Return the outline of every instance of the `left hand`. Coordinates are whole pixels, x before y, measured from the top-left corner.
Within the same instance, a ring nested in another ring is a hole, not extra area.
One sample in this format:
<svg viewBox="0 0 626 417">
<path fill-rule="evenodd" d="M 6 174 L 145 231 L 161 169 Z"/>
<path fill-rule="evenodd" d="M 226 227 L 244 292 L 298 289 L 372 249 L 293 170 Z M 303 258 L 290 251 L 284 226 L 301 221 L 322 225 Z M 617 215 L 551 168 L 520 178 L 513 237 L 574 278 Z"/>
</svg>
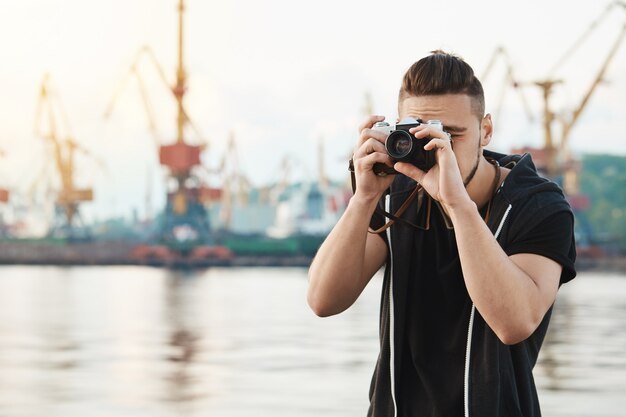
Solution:
<svg viewBox="0 0 626 417">
<path fill-rule="evenodd" d="M 458 205 L 466 203 L 470 199 L 464 185 L 455 154 L 452 149 L 452 143 L 448 133 L 423 124 L 417 127 L 410 129 L 409 133 L 413 134 L 417 139 L 432 138 L 424 147 L 425 150 L 435 150 L 436 163 L 427 173 L 409 163 L 398 162 L 393 166 L 397 171 L 413 179 L 422 185 L 429 195 L 444 205 L 445 208 L 450 209 Z"/>
</svg>

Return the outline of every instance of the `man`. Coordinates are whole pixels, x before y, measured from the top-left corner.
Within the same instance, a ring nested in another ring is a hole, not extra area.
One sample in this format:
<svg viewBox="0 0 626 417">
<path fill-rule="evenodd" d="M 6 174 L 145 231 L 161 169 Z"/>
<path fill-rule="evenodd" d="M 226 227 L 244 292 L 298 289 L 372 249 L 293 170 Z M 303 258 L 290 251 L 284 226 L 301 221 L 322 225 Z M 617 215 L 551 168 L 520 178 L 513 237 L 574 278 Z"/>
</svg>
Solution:
<svg viewBox="0 0 626 417">
<path fill-rule="evenodd" d="M 491 142 L 493 127 L 491 117 L 485 110 L 483 90 L 471 67 L 460 58 L 439 50 L 413 64 L 404 76 L 398 102 L 399 119 L 441 120 L 443 131 L 424 123 L 409 132 L 425 144 L 424 149 L 435 153 L 436 164 L 425 173 L 409 162 L 393 162 L 385 150 L 386 134 L 372 127 L 385 118 L 373 115 L 361 127 L 358 147 L 353 157 L 356 190 L 346 210 L 317 253 L 309 272 L 308 304 L 319 317 L 337 314 L 351 306 L 375 273 L 386 264 L 380 318 L 381 349 L 370 390 L 369 416 L 489 416 L 540 416 L 540 411 L 532 371 L 545 335 L 558 287 L 575 276 L 574 265 L 573 215 L 558 185 L 539 177 L 529 155 L 501 155 L 482 149 Z M 368 226 L 379 229 L 386 221 L 380 211 L 402 218 L 380 234 L 368 232 Z M 374 172 L 375 164 L 391 165 L 400 174 L 381 176 Z M 416 198 L 408 197 L 421 185 Z"/>
</svg>

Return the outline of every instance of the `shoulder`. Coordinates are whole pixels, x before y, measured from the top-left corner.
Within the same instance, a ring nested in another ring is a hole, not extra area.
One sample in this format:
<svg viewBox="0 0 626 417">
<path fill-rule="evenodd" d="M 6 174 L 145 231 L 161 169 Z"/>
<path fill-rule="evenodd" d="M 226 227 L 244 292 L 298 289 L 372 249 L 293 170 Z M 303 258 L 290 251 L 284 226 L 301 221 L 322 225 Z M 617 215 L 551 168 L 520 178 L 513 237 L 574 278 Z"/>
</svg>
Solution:
<svg viewBox="0 0 626 417">
<path fill-rule="evenodd" d="M 502 228 L 499 240 L 505 252 L 510 256 L 517 254 L 531 254 L 540 255 L 556 262 L 563 267 L 560 279 L 561 285 L 575 277 L 575 263 L 576 255 L 574 231 L 574 215 L 567 201 L 561 193 L 546 191 L 530 195 L 523 199 L 519 199 L 509 205 L 510 214 Z"/>
<path fill-rule="evenodd" d="M 571 209 L 560 187 L 554 182 L 539 175 L 528 155 L 524 155 L 509 165 L 510 169 L 502 185 L 498 196 L 499 204 L 505 206 L 510 210 L 509 219 L 527 225 L 536 224 L 556 213 L 561 212 L 572 215 Z"/>
<path fill-rule="evenodd" d="M 511 208 L 510 219 L 518 223 L 525 228 L 532 227 L 542 222 L 547 218 L 552 217 L 557 214 L 573 219 L 573 213 L 569 204 L 560 190 L 546 190 L 527 195 L 523 198 L 519 198 L 511 201 Z"/>
<path fill-rule="evenodd" d="M 548 230 L 568 235 L 573 234 L 574 220 L 574 215 L 568 202 L 561 193 L 552 191 L 547 191 L 529 195 L 524 198 L 520 198 L 513 201 L 506 201 L 508 214 L 502 230 L 502 241 L 506 243 L 536 233 L 544 234 Z"/>
</svg>

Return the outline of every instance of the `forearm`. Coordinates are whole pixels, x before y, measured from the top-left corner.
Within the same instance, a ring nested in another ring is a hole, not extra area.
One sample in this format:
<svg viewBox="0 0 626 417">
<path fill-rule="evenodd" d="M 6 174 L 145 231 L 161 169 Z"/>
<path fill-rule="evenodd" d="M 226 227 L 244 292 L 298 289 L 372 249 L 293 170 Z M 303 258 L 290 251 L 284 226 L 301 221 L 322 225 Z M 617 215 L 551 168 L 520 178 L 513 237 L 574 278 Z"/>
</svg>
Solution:
<svg viewBox="0 0 626 417">
<path fill-rule="evenodd" d="M 449 212 L 454 225 L 456 238 L 464 278 L 469 295 L 476 307 L 490 327 L 504 343 L 515 343 L 525 339 L 533 332 L 545 314 L 546 309 L 541 292 L 534 280 L 514 263 L 503 250 L 479 214 L 474 203 L 470 202 Z"/>
<path fill-rule="evenodd" d="M 309 269 L 309 284 L 307 297 L 310 306 L 319 316 L 326 316 L 339 313 L 349 307 L 357 298 L 375 271 L 369 271 L 371 263 L 365 257 L 369 223 L 376 205 L 376 200 L 364 199 L 355 196 L 350 201 L 346 210 L 337 224 L 320 247 Z M 381 259 L 385 258 L 387 254 L 381 254 Z"/>
</svg>

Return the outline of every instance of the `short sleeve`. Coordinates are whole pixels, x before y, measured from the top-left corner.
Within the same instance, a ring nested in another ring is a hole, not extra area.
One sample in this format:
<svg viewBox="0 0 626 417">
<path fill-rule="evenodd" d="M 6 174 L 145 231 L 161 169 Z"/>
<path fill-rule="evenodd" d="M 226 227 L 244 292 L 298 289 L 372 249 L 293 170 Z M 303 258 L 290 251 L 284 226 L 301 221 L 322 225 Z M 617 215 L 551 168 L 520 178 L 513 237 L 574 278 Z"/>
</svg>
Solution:
<svg viewBox="0 0 626 417">
<path fill-rule="evenodd" d="M 560 264 L 563 268 L 560 279 L 560 285 L 572 280 L 576 275 L 575 266 L 576 252 L 574 238 L 574 221 L 572 213 L 567 211 L 560 211 L 545 218 L 506 247 L 505 251 L 509 256 L 514 254 L 525 253 L 537 254 L 551 259 Z"/>
</svg>

